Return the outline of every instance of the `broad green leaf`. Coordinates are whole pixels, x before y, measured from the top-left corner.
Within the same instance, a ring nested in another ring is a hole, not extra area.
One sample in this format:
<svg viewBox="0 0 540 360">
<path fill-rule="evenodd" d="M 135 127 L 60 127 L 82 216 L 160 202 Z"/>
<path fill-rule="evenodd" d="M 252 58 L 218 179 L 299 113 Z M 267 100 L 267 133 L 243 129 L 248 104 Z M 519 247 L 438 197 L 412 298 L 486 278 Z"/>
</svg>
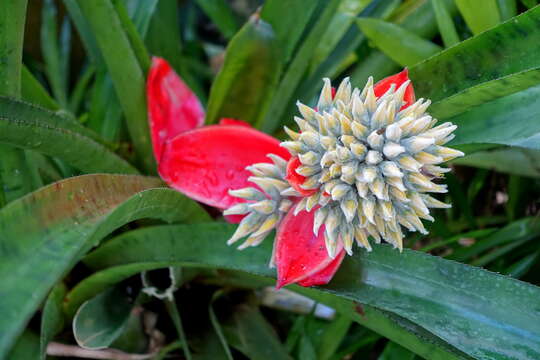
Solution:
<svg viewBox="0 0 540 360">
<path fill-rule="evenodd" d="M 318 301 L 331 306 L 355 321 L 405 346 L 419 354 L 429 355 L 434 359 L 446 359 L 463 358 L 454 354 L 456 350 L 449 347 L 431 334 L 409 322 L 394 315 L 377 310 L 367 305 L 362 306 L 362 315 L 359 314 L 358 305 L 351 301 L 336 297 L 332 295 L 319 292 L 314 292 L 309 289 L 297 288 L 296 291 L 308 291 L 307 295 Z M 115 266 L 95 273 L 80 283 L 72 290 L 67 298 L 66 311 L 70 313 L 75 311 L 80 304 L 100 291 L 142 271 L 164 267 L 166 264 L 151 262 L 140 262 L 127 265 Z M 255 287 L 273 285 L 274 280 L 244 273 L 239 281 L 233 278 L 241 273 L 223 271 L 219 279 L 219 284 L 228 286 Z M 128 236 L 143 236 L 143 232 L 130 233 Z M 147 231 L 155 231 L 154 227 Z"/>
<path fill-rule="evenodd" d="M 127 162 L 98 142 L 98 136 L 75 121 L 44 109 L 22 102 L 8 98 L 0 97 L 0 142 L 26 149 L 34 150 L 50 156 L 58 157 L 79 169 L 86 172 L 101 172 L 134 174 L 138 171 Z"/>
<path fill-rule="evenodd" d="M 476 0 L 472 1 L 468 0 L 455 0 L 459 10 L 465 20 L 465 21 L 474 34 L 478 34 L 495 26 L 500 23 L 500 16 L 497 4 L 497 0 Z"/>
<path fill-rule="evenodd" d="M 464 113 L 445 119 L 459 126 L 455 132 L 456 138 L 449 144 L 454 145 L 462 144 L 485 143 L 509 145 L 538 150 L 540 149 L 540 122 L 536 121 L 540 113 L 540 104 L 537 99 L 540 95 L 540 85 L 528 89 L 478 106 Z M 434 111 L 434 116 L 439 115 Z"/>
<path fill-rule="evenodd" d="M 391 23 L 376 19 L 361 18 L 356 21 L 363 32 L 373 44 L 389 57 L 404 67 L 411 66 L 441 51 L 443 49 L 435 44 Z"/>
<path fill-rule="evenodd" d="M 411 68 L 409 75 L 414 84 L 417 96 L 431 99 L 434 103 L 474 86 L 489 81 L 498 79 L 512 74 L 534 69 L 540 68 L 540 57 L 536 56 L 536 52 L 540 49 L 540 44 L 537 40 L 540 35 L 540 27 L 536 26 L 540 19 L 540 6 L 526 12 L 492 29 L 445 50 L 429 59 Z"/>
<path fill-rule="evenodd" d="M 239 28 L 237 19 L 229 4 L 224 0 L 196 0 L 197 5 L 199 6 L 214 23 L 226 39 L 230 39 L 235 34 Z"/>
<path fill-rule="evenodd" d="M 272 26 L 282 52 L 282 63 L 287 64 L 296 48 L 299 41 L 307 26 L 310 19 L 316 8 L 320 6 L 321 0 L 306 1 L 288 0 L 266 0 L 261 11 L 261 18 Z"/>
<path fill-rule="evenodd" d="M 445 47 L 450 47 L 460 42 L 459 37 L 456 31 L 452 18 L 449 13 L 443 0 L 429 0 L 431 1 L 436 18 L 439 30 Z"/>
<path fill-rule="evenodd" d="M 206 123 L 216 123 L 222 118 L 230 118 L 242 120 L 252 124 L 257 124 L 265 114 L 272 96 L 274 94 L 281 69 L 281 62 L 278 44 L 271 26 L 259 18 L 258 15 L 254 15 L 232 39 L 227 48 L 223 65 L 212 86 L 207 108 Z"/>
<path fill-rule="evenodd" d="M 100 294 L 84 303 L 77 312 L 73 321 L 73 334 L 78 345 L 84 348 L 91 349 L 102 349 L 108 347 L 119 337 L 126 325 L 133 306 L 128 299 L 125 293 L 119 287 L 113 287 Z"/>
<path fill-rule="evenodd" d="M 43 308 L 41 319 L 40 344 L 40 359 L 45 360 L 46 356 L 46 351 L 48 343 L 53 340 L 54 336 L 60 332 L 63 328 L 64 324 L 63 301 L 67 291 L 66 287 L 63 283 L 59 283 L 53 288 L 48 297 Z"/>
<path fill-rule="evenodd" d="M 540 152 L 537 150 L 526 149 L 514 147 L 498 148 L 490 150 L 476 152 L 459 159 L 454 160 L 453 163 L 459 165 L 464 165 L 486 169 L 494 170 L 499 172 L 531 177 L 540 178 Z"/>
<path fill-rule="evenodd" d="M 484 82 L 461 91 L 440 101 L 436 102 L 430 106 L 430 113 L 440 118 L 447 118 L 464 112 L 475 106 L 530 88 L 540 83 L 540 68 L 533 69 L 511 74 L 494 80 Z"/>
<path fill-rule="evenodd" d="M 147 115 L 145 88 L 145 78 L 129 38 L 123 28 L 120 20 L 110 0 L 97 0 L 89 1 L 79 0 L 78 4 L 82 13 L 87 20 L 96 39 L 114 84 L 117 95 L 126 117 L 128 130 L 139 158 L 147 171 L 152 173 L 156 171 L 155 159 L 152 154 Z"/>
<path fill-rule="evenodd" d="M 199 221 L 208 219 L 208 215 L 195 203 L 170 189 L 150 189 L 162 185 L 158 178 L 120 175 L 86 175 L 65 180 L 45 187 L 19 200 L 12 202 L 0 211 L 0 242 L 2 246 L 0 250 L 0 275 L 2 279 L 2 291 L 10 295 L 0 297 L 1 314 L 0 319 L 0 358 L 4 356 L 53 285 L 76 263 L 81 256 L 112 231 L 132 221 L 143 218 L 155 218 L 170 222 L 177 221 Z"/>
<path fill-rule="evenodd" d="M 276 130 L 283 121 L 282 117 L 285 113 L 294 92 L 298 86 L 309 65 L 312 55 L 319 43 L 321 38 L 326 32 L 334 14 L 342 0 L 331 0 L 325 3 L 324 9 L 300 47 L 284 74 L 273 97 L 269 108 L 265 115 L 264 121 L 259 126 L 260 130 L 271 133 Z"/>
<path fill-rule="evenodd" d="M 321 291 L 331 293 L 330 297 L 345 298 L 389 312 L 406 319 L 472 357 L 489 358 L 495 354 L 498 358 L 513 357 L 532 359 L 540 355 L 540 314 L 529 309 L 536 307 L 540 291 L 538 287 L 474 267 L 406 249 L 401 254 L 386 245 L 379 245 L 370 253 L 359 251 L 352 257 L 347 258 L 330 284 L 317 290 L 307 289 L 301 291 L 317 293 Z M 234 227 L 221 224 L 202 224 L 198 225 L 167 227 L 139 231 L 139 235 L 123 236 L 109 242 L 88 256 L 84 262 L 95 269 L 140 263 L 152 263 L 163 266 L 187 264 L 240 270 L 266 276 L 274 276 L 274 272 L 266 267 L 271 251 L 271 242 L 267 241 L 263 246 L 240 252 L 224 245 Z M 150 238 L 163 240 L 158 247 L 149 243 Z"/>
</svg>

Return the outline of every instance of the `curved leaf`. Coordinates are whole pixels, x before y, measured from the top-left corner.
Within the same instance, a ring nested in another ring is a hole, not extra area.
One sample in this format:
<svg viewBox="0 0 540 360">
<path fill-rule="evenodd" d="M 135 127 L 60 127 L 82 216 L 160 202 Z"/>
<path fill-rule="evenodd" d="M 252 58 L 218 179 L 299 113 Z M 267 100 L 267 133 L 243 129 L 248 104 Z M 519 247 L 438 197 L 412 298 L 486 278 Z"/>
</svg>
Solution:
<svg viewBox="0 0 540 360">
<path fill-rule="evenodd" d="M 536 120 L 540 117 L 540 103 L 538 99 L 540 95 L 540 85 L 539 85 L 517 93 L 477 106 L 466 112 L 446 119 L 458 126 L 455 139 L 451 141 L 452 145 L 481 143 L 502 144 L 540 150 L 540 122 Z"/>
<path fill-rule="evenodd" d="M 208 215 L 196 204 L 173 190 L 167 189 L 148 189 L 162 185 L 158 178 L 121 175 L 107 175 L 99 174 L 76 177 L 64 180 L 43 188 L 19 200 L 13 202 L 0 210 L 0 277 L 2 278 L 1 293 L 10 296 L 0 296 L 0 334 L 0 359 L 5 354 L 54 283 L 77 262 L 80 257 L 110 232 L 127 223 L 140 218 L 158 218 L 168 222 L 185 220 L 196 221 L 208 219 Z"/>
<path fill-rule="evenodd" d="M 492 170 L 499 172 L 531 177 L 540 178 L 540 151 L 513 147 L 508 148 L 499 148 L 476 152 L 472 154 L 469 154 L 462 158 L 454 160 L 453 164 L 463 165 Z"/>
<path fill-rule="evenodd" d="M 88 349 L 103 349 L 110 345 L 119 337 L 126 325 L 133 306 L 129 301 L 126 295 L 118 288 L 111 288 L 84 303 L 79 309 L 73 321 L 73 334 L 79 346 Z"/>
<path fill-rule="evenodd" d="M 540 48 L 540 43 L 537 39 L 540 35 L 540 28 L 537 24 L 540 20 L 540 7 L 536 7 L 479 35 L 464 41 L 457 45 L 447 49 L 410 69 L 410 75 L 418 96 L 428 98 L 436 102 L 476 85 L 512 74 L 540 67 L 540 57 L 536 56 Z"/>
<path fill-rule="evenodd" d="M 329 293 L 324 293 L 314 288 L 295 287 L 294 290 L 332 307 L 363 325 L 401 344 L 414 351 L 419 355 L 433 359 L 447 359 L 464 358 L 462 353 L 442 341 L 437 337 L 414 324 L 396 315 L 378 310 L 368 305 L 360 305 L 344 298 L 335 296 Z M 142 260 L 130 264 L 115 266 L 95 273 L 77 285 L 68 295 L 65 302 L 68 315 L 72 316 L 83 302 L 116 283 L 145 270 L 157 269 L 168 266 L 166 262 L 150 262 Z M 190 242 L 205 238 L 217 240 L 225 234 L 232 234 L 234 227 L 230 225 L 214 223 L 197 226 L 190 228 L 174 226 L 162 226 L 143 229 L 123 234 L 116 241 L 139 242 L 138 248 L 144 247 L 143 243 L 152 238 L 168 239 L 163 241 L 177 242 L 188 237 Z M 221 270 L 222 276 L 216 278 L 220 284 L 244 287 L 273 285 L 276 281 L 267 277 L 261 277 L 237 271 L 231 271 Z M 242 268 L 250 263 L 255 265 L 259 272 L 269 276 L 272 272 L 264 263 L 269 256 L 270 249 L 252 255 L 251 262 L 247 260 L 241 262 Z M 180 244 L 173 245 L 178 250 L 191 259 L 187 261 L 176 258 L 166 260 L 174 262 L 179 261 L 186 265 L 194 265 L 198 261 L 192 250 L 188 251 Z M 240 253 L 226 246 L 226 256 L 247 256 L 248 252 Z M 206 248 L 203 261 L 207 261 L 207 256 L 213 251 Z M 202 266 L 216 266 L 215 260 Z M 235 258 L 230 258 L 229 267 L 235 263 Z M 215 247 L 218 253 L 223 247 Z M 202 245 L 202 250 L 207 246 L 208 242 Z M 270 246 L 269 242 L 262 246 Z"/>
<path fill-rule="evenodd" d="M 357 20 L 358 25 L 369 40 L 384 53 L 393 60 L 403 66 L 411 66 L 441 51 L 441 47 L 410 32 L 394 24 L 377 19 L 363 18 Z"/>
<path fill-rule="evenodd" d="M 132 140 L 135 146 L 135 150 L 142 161 L 146 170 L 155 173 L 156 165 L 153 157 L 147 115 L 145 91 L 145 79 L 134 49 L 127 34 L 122 27 L 121 21 L 112 3 L 108 0 L 79 1 L 78 4 L 94 35 L 110 74 L 120 103 L 127 119 L 126 123 Z"/>
<path fill-rule="evenodd" d="M 75 121 L 44 109 L 16 100 L 0 96 L 0 141 L 21 148 L 33 150 L 62 159 L 81 170 L 87 172 L 99 172 L 137 174 L 137 170 L 127 162 L 98 142 L 98 136 Z"/>
<path fill-rule="evenodd" d="M 401 254 L 385 245 L 377 245 L 370 254 L 359 250 L 355 256 L 347 258 L 330 284 L 317 290 L 307 289 L 316 293 L 322 290 L 336 297 L 356 301 L 403 317 L 469 355 L 478 358 L 508 358 L 533 359 L 540 357 L 540 314 L 536 309 L 540 292 L 538 287 L 477 268 L 406 249 Z M 95 269 L 112 266 L 142 263 L 152 263 L 164 266 L 184 264 L 232 269 L 273 277 L 275 272 L 267 268 L 266 264 L 270 256 L 270 242 L 266 242 L 264 246 L 240 252 L 226 246 L 225 242 L 232 231 L 231 227 L 216 223 L 140 230 L 137 235 L 125 235 L 109 242 L 88 256 L 84 262 Z M 149 239 L 161 238 L 160 246 L 150 245 Z"/>
<path fill-rule="evenodd" d="M 52 340 L 55 335 L 62 330 L 64 323 L 64 315 L 62 306 L 64 297 L 65 297 L 67 290 L 64 284 L 60 283 L 53 288 L 48 297 L 43 308 L 41 320 L 40 343 L 40 360 L 46 360 L 46 351 L 48 343 Z"/>
<path fill-rule="evenodd" d="M 266 112 L 271 96 L 275 91 L 281 68 L 280 50 L 272 28 L 269 24 L 259 18 L 256 13 L 231 40 L 226 51 L 223 66 L 213 83 L 208 102 L 206 122 L 209 124 L 216 123 L 222 118 L 232 118 L 242 120 L 255 125 Z"/>
<path fill-rule="evenodd" d="M 500 22 L 500 17 L 497 4 L 497 0 L 477 0 L 473 1 L 467 0 L 455 0 L 458 8 L 470 29 L 476 34 L 480 33 L 496 25 Z"/>
<path fill-rule="evenodd" d="M 527 89 L 540 83 L 540 68 L 533 69 L 511 74 L 494 80 L 484 82 L 466 89 L 435 103 L 429 108 L 430 113 L 440 118 L 447 118 L 464 112 L 475 106 Z"/>
</svg>

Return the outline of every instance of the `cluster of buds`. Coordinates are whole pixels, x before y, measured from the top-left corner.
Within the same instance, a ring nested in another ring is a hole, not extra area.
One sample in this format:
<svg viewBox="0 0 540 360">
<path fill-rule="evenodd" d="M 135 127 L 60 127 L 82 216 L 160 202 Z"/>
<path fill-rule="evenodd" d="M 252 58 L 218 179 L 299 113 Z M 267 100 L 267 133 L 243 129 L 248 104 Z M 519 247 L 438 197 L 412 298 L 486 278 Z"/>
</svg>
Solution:
<svg viewBox="0 0 540 360">
<path fill-rule="evenodd" d="M 251 245 L 260 243 L 262 234 L 267 234 L 277 226 L 292 202 L 296 200 L 293 211 L 297 213 L 303 210 L 314 213 L 313 231 L 316 236 L 323 226 L 327 253 L 333 258 L 341 245 L 351 255 L 354 242 L 370 251 L 369 235 L 378 243 L 382 239 L 401 250 L 403 246 L 403 229 L 427 233 L 421 219 L 433 221 L 429 208 L 446 208 L 450 206 L 427 194 L 447 192 L 446 186 L 434 182 L 450 169 L 437 166 L 441 163 L 463 155 L 461 151 L 442 146 L 452 139 L 456 126 L 448 122 L 435 126 L 437 121 L 426 112 L 431 101 L 422 99 L 408 105 L 404 99 L 411 80 L 404 81 L 398 88 L 392 83 L 381 97 L 376 95 L 371 77 L 363 89 L 352 89 L 348 77 L 341 82 L 334 96 L 330 82 L 326 78 L 316 109 L 297 103 L 301 117 L 294 117 L 300 132 L 284 128 L 291 139 L 281 143 L 293 156 L 284 172 L 284 161 L 276 161 L 272 164 L 257 164 L 250 167 L 258 172 L 253 180 L 265 193 L 253 188 L 231 190 L 230 194 L 248 200 L 227 210 L 225 214 L 247 214 L 230 242 L 251 234 L 247 242 Z"/>
</svg>

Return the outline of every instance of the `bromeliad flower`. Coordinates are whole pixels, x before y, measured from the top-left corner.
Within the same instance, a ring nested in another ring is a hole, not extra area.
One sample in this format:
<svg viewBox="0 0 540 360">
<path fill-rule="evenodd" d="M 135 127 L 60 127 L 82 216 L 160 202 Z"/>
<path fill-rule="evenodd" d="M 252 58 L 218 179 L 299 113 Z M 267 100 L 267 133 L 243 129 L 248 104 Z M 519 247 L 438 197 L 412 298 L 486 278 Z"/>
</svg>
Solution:
<svg viewBox="0 0 540 360">
<path fill-rule="evenodd" d="M 279 260 L 280 273 L 288 273 L 288 278 L 307 286 L 327 283 L 340 265 L 344 252 L 335 259 L 330 258 L 320 243 L 321 237 L 314 236 L 308 229 L 312 227 L 312 216 L 305 212 L 293 217 L 290 211 L 295 198 L 283 193 L 287 187 L 290 195 L 297 195 L 284 179 L 289 153 L 278 140 L 251 128 L 247 123 L 233 119 L 221 119 L 220 125 L 204 126 L 204 111 L 196 97 L 163 59 L 154 57 L 148 78 L 147 92 L 150 126 L 155 155 L 161 177 L 172 187 L 201 202 L 222 209 L 245 202 L 244 198 L 257 200 L 243 205 L 253 213 L 245 219 L 241 228 L 248 227 L 251 234 L 241 247 L 254 246 L 260 243 L 268 233 L 280 223 L 290 223 L 285 229 L 297 231 L 300 241 L 296 250 L 291 242 L 284 243 L 291 248 L 278 246 L 276 256 Z M 243 188 L 250 185 L 255 189 L 233 192 L 237 197 L 229 194 L 229 190 Z M 225 215 L 229 221 L 240 221 L 244 216 Z M 290 238 L 289 233 L 283 232 L 278 237 Z M 303 252 L 304 257 L 297 257 L 298 250 Z"/>
<path fill-rule="evenodd" d="M 452 139 L 456 126 L 447 122 L 435 127 L 436 121 L 426 111 L 431 101 L 422 99 L 415 102 L 413 89 L 406 70 L 374 85 L 371 77 L 363 90 L 352 89 L 348 78 L 343 80 L 333 97 L 330 81 L 326 79 L 316 109 L 297 103 L 302 117 L 295 117 L 300 133 L 284 128 L 292 140 L 281 143 L 292 155 L 285 168 L 283 161 L 262 167 L 257 164 L 250 167 L 257 179 L 257 184 L 268 182 L 279 183 L 282 191 L 263 194 L 253 188 L 231 191 L 231 195 L 243 198 L 249 202 L 230 207 L 224 214 L 247 214 L 229 242 L 248 236 L 248 241 L 257 245 L 272 228 L 279 229 L 275 246 L 275 259 L 278 270 L 278 287 L 295 282 L 303 286 L 328 283 L 343 257 L 343 249 L 351 255 L 354 242 L 370 251 L 369 235 L 378 243 L 382 239 L 401 250 L 403 246 L 403 229 L 427 234 L 421 219 L 433 221 L 428 208 L 446 208 L 450 206 L 427 194 L 447 192 L 446 186 L 434 182 L 450 170 L 437 165 L 464 154 L 443 145 Z M 290 197 L 299 197 L 292 210 L 288 212 Z M 322 276 L 315 281 L 306 280 L 325 269 Z M 328 256 L 322 256 L 316 251 L 323 248 L 324 243 Z M 264 232 L 257 230 L 264 223 Z"/>
<path fill-rule="evenodd" d="M 228 243 L 232 244 L 245 237 L 238 249 L 259 245 L 273 229 L 278 229 L 271 262 L 277 266 L 278 277 L 277 288 L 294 282 L 304 286 L 321 285 L 329 282 L 339 267 L 346 252 L 352 254 L 353 241 L 370 251 L 369 235 L 378 243 L 383 239 L 401 250 L 403 245 L 403 229 L 427 233 L 420 219 L 433 220 L 428 208 L 449 207 L 426 193 L 446 191 L 446 186 L 433 182 L 449 170 L 437 165 L 463 154 L 458 151 L 442 146 L 453 137 L 454 124 L 446 123 L 434 127 L 436 121 L 426 112 L 429 102 L 422 99 L 414 103 L 414 92 L 406 70 L 376 84 L 370 79 L 363 90 L 352 89 L 348 79 L 343 80 L 335 94 L 327 78 L 316 109 L 297 103 L 302 117 L 295 117 L 301 132 L 285 129 L 291 139 L 280 144 L 278 140 L 252 128 L 240 120 L 222 119 L 219 125 L 204 126 L 204 110 L 195 96 L 164 60 L 154 57 L 147 84 L 150 126 L 160 176 L 172 187 L 200 202 L 222 209 L 226 217 L 236 217 L 240 224 Z"/>
</svg>

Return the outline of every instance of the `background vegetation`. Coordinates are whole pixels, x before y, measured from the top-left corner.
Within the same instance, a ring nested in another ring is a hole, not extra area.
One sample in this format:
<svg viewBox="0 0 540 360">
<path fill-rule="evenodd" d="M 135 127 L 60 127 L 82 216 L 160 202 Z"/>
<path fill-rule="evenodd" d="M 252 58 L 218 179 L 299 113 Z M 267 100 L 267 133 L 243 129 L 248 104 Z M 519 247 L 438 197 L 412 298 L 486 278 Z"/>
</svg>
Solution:
<svg viewBox="0 0 540 360">
<path fill-rule="evenodd" d="M 538 220 L 540 161 L 540 13 L 536 0 L 227 0 L 0 0 L 0 279 L 0 358 L 15 360 L 44 358 L 49 343 L 49 354 L 124 359 L 376 359 L 540 359 L 540 224 Z M 402 255 L 382 244 L 369 254 L 359 251 L 345 262 L 329 286 L 308 289 L 293 286 L 289 289 L 337 310 L 333 319 L 320 318 L 312 305 L 292 306 L 294 298 L 272 302 L 265 287 L 273 285 L 274 271 L 266 267 L 272 242 L 241 252 L 224 245 L 234 228 L 214 213 L 168 188 L 156 176 L 148 133 L 145 84 L 151 54 L 166 58 L 206 106 L 208 124 L 222 117 L 240 118 L 280 138 L 282 125 L 292 123 L 296 99 L 312 104 L 325 76 L 337 81 L 346 75 L 360 88 L 371 74 L 377 80 L 408 66 L 417 96 L 432 99 L 431 114 L 459 125 L 453 145 L 468 155 L 454 162 L 447 178 L 452 209 L 437 212 L 428 236 L 409 235 Z M 261 20 L 247 20 L 257 10 Z"/>
</svg>

